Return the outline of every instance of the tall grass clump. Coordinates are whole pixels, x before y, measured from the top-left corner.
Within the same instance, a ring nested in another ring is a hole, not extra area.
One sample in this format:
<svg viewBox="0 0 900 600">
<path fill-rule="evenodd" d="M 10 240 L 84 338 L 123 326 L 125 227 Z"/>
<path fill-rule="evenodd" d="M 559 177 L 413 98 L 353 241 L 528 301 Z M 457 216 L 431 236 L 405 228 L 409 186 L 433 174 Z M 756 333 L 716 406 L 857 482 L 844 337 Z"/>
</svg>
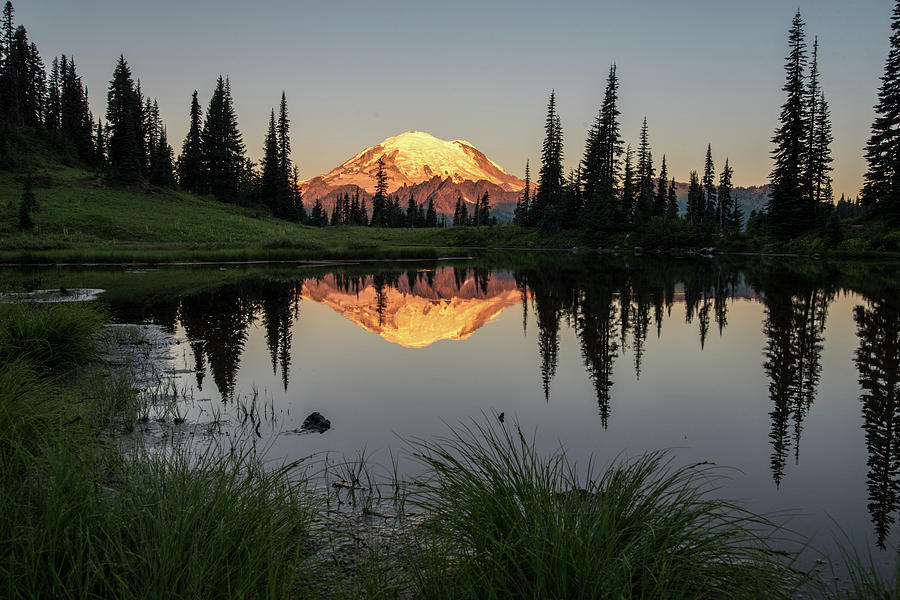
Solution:
<svg viewBox="0 0 900 600">
<path fill-rule="evenodd" d="M 434 516 L 431 539 L 414 577 L 423 598 L 787 598 L 803 579 L 768 545 L 779 528 L 767 518 L 750 513 L 734 503 L 712 497 L 720 474 L 706 466 L 676 468 L 665 453 L 652 453 L 632 461 L 621 461 L 599 474 L 589 465 L 586 473 L 579 475 L 562 450 L 542 458 L 531 441 L 517 428 L 476 424 L 456 428 L 448 437 L 414 442 L 414 451 L 431 474 L 415 491 L 412 500 Z"/>
<path fill-rule="evenodd" d="M 20 532 L 0 578 L 9 584 L 5 598 L 56 597 L 161 598 L 288 598 L 302 579 L 301 564 L 308 550 L 309 506 L 302 493 L 303 486 L 288 475 L 293 465 L 269 471 L 247 451 L 231 455 L 210 451 L 197 454 L 188 450 L 135 454 L 102 478 L 95 473 L 98 455 L 49 452 L 42 466 L 43 475 L 29 485 L 29 495 L 41 501 L 20 507 Z"/>
<path fill-rule="evenodd" d="M 92 307 L 81 303 L 49 304 L 25 303 L 0 304 L 0 364 L 18 359 L 26 360 L 38 368 L 60 371 L 68 371 L 94 356 L 96 352 L 96 337 L 103 323 L 102 314 Z"/>
</svg>

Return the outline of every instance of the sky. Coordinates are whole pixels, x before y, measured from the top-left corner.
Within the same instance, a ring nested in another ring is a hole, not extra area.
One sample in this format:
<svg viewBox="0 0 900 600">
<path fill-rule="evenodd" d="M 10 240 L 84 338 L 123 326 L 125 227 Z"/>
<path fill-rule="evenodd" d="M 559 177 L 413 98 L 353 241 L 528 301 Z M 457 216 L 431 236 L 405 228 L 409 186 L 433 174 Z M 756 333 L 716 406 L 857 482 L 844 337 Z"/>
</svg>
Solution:
<svg viewBox="0 0 900 600">
<path fill-rule="evenodd" d="M 466 139 L 509 172 L 522 177 L 526 160 L 538 165 L 546 106 L 551 89 L 555 89 L 564 133 L 566 168 L 575 168 L 582 154 L 586 135 L 598 112 L 610 64 L 616 63 L 620 82 L 621 123 L 624 139 L 636 147 L 642 120 L 646 115 L 656 168 L 665 153 L 671 174 L 685 182 L 691 170 L 702 170 L 707 144 L 711 144 L 718 173 L 728 156 L 737 186 L 765 184 L 771 169 L 772 136 L 782 104 L 787 32 L 798 7 L 805 21 L 808 44 L 818 35 L 821 80 L 832 114 L 835 193 L 857 195 L 866 166 L 862 155 L 874 115 L 876 96 L 889 44 L 892 0 L 741 1 L 728 0 L 534 1 L 458 0 L 453 2 L 261 0 L 14 0 L 16 22 L 25 26 L 47 64 L 59 53 L 74 56 L 96 116 L 104 116 L 108 84 L 118 55 L 123 53 L 146 96 L 157 98 L 176 155 L 187 130 L 191 92 L 197 88 L 204 110 L 219 74 L 229 75 L 240 126 L 250 158 L 260 158 L 269 113 L 285 91 L 292 123 L 293 156 L 302 180 L 327 172 L 365 148 L 406 130 L 424 130 L 442 139 Z"/>
</svg>

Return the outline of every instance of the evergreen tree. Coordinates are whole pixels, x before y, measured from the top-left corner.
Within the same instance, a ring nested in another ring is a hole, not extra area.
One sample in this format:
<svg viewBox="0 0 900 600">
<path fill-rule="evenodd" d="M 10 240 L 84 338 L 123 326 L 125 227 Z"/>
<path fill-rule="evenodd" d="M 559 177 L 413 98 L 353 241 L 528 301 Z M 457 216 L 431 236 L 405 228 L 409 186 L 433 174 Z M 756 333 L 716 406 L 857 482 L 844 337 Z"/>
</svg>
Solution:
<svg viewBox="0 0 900 600">
<path fill-rule="evenodd" d="M 410 194 L 406 213 L 407 221 L 406 225 L 408 228 L 412 228 L 416 227 L 416 217 L 418 210 L 413 194 Z"/>
<path fill-rule="evenodd" d="M 628 223 L 632 222 L 635 209 L 635 204 L 637 192 L 633 164 L 633 152 L 630 145 L 626 148 L 625 157 L 625 162 L 623 182 L 620 203 L 620 207 L 623 217 L 623 222 Z"/>
<path fill-rule="evenodd" d="M 92 162 L 95 156 L 93 128 L 93 119 L 89 107 L 87 92 L 82 83 L 81 77 L 77 74 L 74 60 L 67 60 L 63 57 L 61 76 L 60 101 L 61 115 L 61 135 L 65 148 L 79 159 L 86 162 Z"/>
<path fill-rule="evenodd" d="M 623 151 L 623 142 L 620 134 L 618 100 L 618 82 L 615 63 L 610 68 L 603 102 L 593 127 L 589 133 L 582 162 L 582 171 L 583 193 L 585 199 L 586 225 L 590 230 L 608 229 L 623 221 L 625 216 L 618 200 L 620 170 Z"/>
<path fill-rule="evenodd" d="M 730 166 L 727 156 L 725 165 L 720 177 L 718 192 L 718 208 L 720 220 L 719 227 L 720 231 L 726 235 L 731 236 L 737 235 L 741 229 L 743 216 L 740 208 L 733 197 L 733 186 L 732 182 L 733 170 Z"/>
<path fill-rule="evenodd" d="M 58 58 L 54 57 L 51 63 L 51 70 L 47 86 L 47 94 L 45 116 L 45 127 L 53 139 L 57 139 L 60 133 L 61 123 L 61 109 L 60 90 L 61 84 L 59 62 Z"/>
<path fill-rule="evenodd" d="M 278 174 L 275 201 L 273 206 L 275 215 L 284 219 L 297 219 L 293 208 L 291 183 L 290 178 L 292 172 L 290 135 L 289 130 L 290 121 L 288 115 L 286 96 L 283 90 L 280 102 L 279 115 L 277 125 L 278 167 Z"/>
<path fill-rule="evenodd" d="M 697 224 L 701 223 L 701 217 L 704 211 L 704 195 L 697 171 L 691 171 L 690 176 L 690 183 L 686 208 L 685 219 L 688 223 Z"/>
<path fill-rule="evenodd" d="M 360 205 L 359 188 L 357 187 L 355 196 L 350 202 L 350 224 L 355 225 L 366 225 L 366 219 L 361 216 L 362 209 Z"/>
<path fill-rule="evenodd" d="M 327 215 L 323 207 L 319 198 L 316 198 L 310 216 L 310 225 L 317 227 L 322 227 L 327 225 Z"/>
<path fill-rule="evenodd" d="M 173 152 L 167 141 L 165 127 L 160 126 L 156 135 L 155 133 L 155 140 L 150 147 L 149 156 L 149 165 L 148 178 L 150 183 L 160 186 L 167 187 L 174 183 L 173 162 Z"/>
<path fill-rule="evenodd" d="M 431 228 L 437 227 L 437 215 L 436 210 L 434 206 L 433 200 L 430 199 L 429 202 L 426 214 L 425 222 L 425 226 Z"/>
<path fill-rule="evenodd" d="M 340 226 L 341 224 L 340 203 L 337 198 L 332 209 L 332 214 L 329 222 L 331 226 Z"/>
<path fill-rule="evenodd" d="M 666 210 L 668 186 L 668 174 L 665 155 L 663 155 L 659 176 L 656 187 L 656 194 L 653 201 L 652 217 L 661 217 L 665 216 Z"/>
<path fill-rule="evenodd" d="M 817 169 L 815 157 L 816 129 L 818 123 L 817 116 L 820 95 L 818 61 L 818 38 L 815 36 L 812 53 L 805 100 L 807 124 L 806 140 L 807 148 L 803 158 L 804 178 L 803 183 L 806 203 L 814 201 L 815 195 L 815 173 Z M 807 205 L 806 210 L 814 211 L 816 207 Z"/>
<path fill-rule="evenodd" d="M 829 210 L 833 205 L 833 182 L 830 174 L 834 168 L 830 166 L 833 160 L 830 147 L 833 141 L 833 137 L 829 106 L 822 91 L 820 89 L 816 117 L 815 139 L 813 146 L 813 198 L 816 204 L 816 209 L 820 214 L 822 205 Z"/>
<path fill-rule="evenodd" d="M 107 125 L 109 132 L 108 160 L 110 173 L 113 177 L 122 181 L 133 182 L 142 179 L 147 161 L 144 145 L 144 132 L 143 111 L 140 94 L 134 83 L 130 69 L 122 54 L 120 56 L 110 82 L 107 98 Z M 62 93 L 63 115 L 63 134 L 66 135 L 66 64 L 65 59 L 62 64 L 63 89 Z"/>
<path fill-rule="evenodd" d="M 389 200 L 386 194 L 388 185 L 387 182 L 387 176 L 384 169 L 384 156 L 382 155 L 377 161 L 378 168 L 376 174 L 375 193 L 373 197 L 373 204 L 371 225 L 377 227 L 388 226 L 388 220 Z"/>
<path fill-rule="evenodd" d="M 106 135 L 103 127 L 102 120 L 98 118 L 94 145 L 95 153 L 95 164 L 99 172 L 102 172 L 106 167 L 106 148 L 107 144 L 106 139 Z"/>
<path fill-rule="evenodd" d="M 704 173 L 701 182 L 703 189 L 703 207 L 702 211 L 698 211 L 701 216 L 701 221 L 711 228 L 720 228 L 723 221 L 722 215 L 718 205 L 717 192 L 715 182 L 715 170 L 711 150 L 711 145 L 708 145 L 704 167 Z"/>
<path fill-rule="evenodd" d="M 521 226 L 526 226 L 529 222 L 531 185 L 530 176 L 530 170 L 529 161 L 526 159 L 525 180 L 525 187 L 522 195 L 517 202 L 516 209 L 514 215 L 514 224 Z"/>
<path fill-rule="evenodd" d="M 665 216 L 668 221 L 673 221 L 679 217 L 679 209 L 677 200 L 676 185 L 674 177 L 673 177 L 668 188 L 666 204 L 666 209 Z"/>
<path fill-rule="evenodd" d="M 178 163 L 178 181 L 182 189 L 196 193 L 200 191 L 200 187 L 203 167 L 202 158 L 201 133 L 201 109 L 198 98 L 198 91 L 194 90 L 192 96 L 189 115 L 190 119 L 189 129 L 182 146 L 182 151 Z"/>
<path fill-rule="evenodd" d="M 264 142 L 262 166 L 259 193 L 261 202 L 270 208 L 273 214 L 277 214 L 277 205 L 279 189 L 279 182 L 281 175 L 281 167 L 274 110 L 270 114 L 270 119 L 266 136 Z"/>
<path fill-rule="evenodd" d="M 779 239 L 786 239 L 809 228 L 812 223 L 811 215 L 807 214 L 804 198 L 804 159 L 807 153 L 808 116 L 806 102 L 806 87 L 804 83 L 804 73 L 807 60 L 802 19 L 799 10 L 793 19 L 789 35 L 789 52 L 785 62 L 786 80 L 783 89 L 787 96 L 781 110 L 780 123 L 772 139 L 776 147 L 773 153 L 775 165 L 770 176 L 772 191 L 767 204 L 768 219 L 775 237 Z"/>
<path fill-rule="evenodd" d="M 809 213 L 819 226 L 824 226 L 826 213 L 833 207 L 833 193 L 831 189 L 831 165 L 832 160 L 830 146 L 833 140 L 829 110 L 822 87 L 819 82 L 818 61 L 818 42 L 817 37 L 814 42 L 807 95 L 808 126 L 807 153 L 805 165 L 806 204 L 804 210 Z"/>
<path fill-rule="evenodd" d="M 485 191 L 477 204 L 476 213 L 477 224 L 483 226 L 490 225 L 490 210 L 491 208 L 489 196 L 489 192 Z"/>
<path fill-rule="evenodd" d="M 426 209 L 424 203 L 418 205 L 416 211 L 415 222 L 414 226 L 417 228 L 422 228 L 427 227 L 427 218 Z"/>
<path fill-rule="evenodd" d="M 560 226 L 564 183 L 562 163 L 563 155 L 561 123 L 556 108 L 555 91 L 552 91 L 548 105 L 545 127 L 545 136 L 542 148 L 542 162 L 537 192 L 532 207 L 532 214 L 534 223 L 540 225 L 543 233 L 551 233 L 557 231 Z"/>
<path fill-rule="evenodd" d="M 633 214 L 634 224 L 639 225 L 649 222 L 652 215 L 655 196 L 653 183 L 654 171 L 652 163 L 652 156 L 648 132 L 647 120 L 644 116 L 640 137 L 637 162 L 637 191 L 636 206 Z"/>
<path fill-rule="evenodd" d="M 245 171 L 244 147 L 233 105 L 229 80 L 220 75 L 207 109 L 201 137 L 202 163 L 201 193 L 212 193 L 217 199 L 227 202 L 238 202 L 241 191 L 241 179 Z"/>
<path fill-rule="evenodd" d="M 863 204 L 877 215 L 894 224 L 900 223 L 900 107 L 900 44 L 900 0 L 897 0 L 892 14 L 891 25 L 890 48 L 881 79 L 877 103 L 875 107 L 876 116 L 871 129 L 871 134 L 865 150 L 865 156 L 868 164 L 862 196 Z"/>
</svg>

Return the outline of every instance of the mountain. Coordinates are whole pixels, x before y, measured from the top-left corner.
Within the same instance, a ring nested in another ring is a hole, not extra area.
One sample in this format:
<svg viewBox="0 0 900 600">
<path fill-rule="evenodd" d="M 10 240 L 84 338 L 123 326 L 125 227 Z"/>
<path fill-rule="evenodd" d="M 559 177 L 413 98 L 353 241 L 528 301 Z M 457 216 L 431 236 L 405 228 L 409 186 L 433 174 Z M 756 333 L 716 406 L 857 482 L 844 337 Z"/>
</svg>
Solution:
<svg viewBox="0 0 900 600">
<path fill-rule="evenodd" d="M 379 158 L 384 157 L 384 166 L 388 179 L 388 193 L 398 198 L 404 209 L 411 193 L 419 204 L 434 201 L 436 210 L 440 213 L 452 215 L 459 196 L 473 204 L 485 192 L 489 193 L 492 205 L 500 218 L 511 212 L 525 185 L 524 181 L 506 172 L 469 142 L 462 140 L 444 141 L 422 131 L 409 131 L 389 138 L 355 155 L 328 173 L 300 182 L 305 204 L 311 206 L 317 197 L 330 212 L 336 198 L 346 193 L 352 196 L 359 190 L 360 196 L 369 200 L 374 192 L 374 182 Z"/>
</svg>

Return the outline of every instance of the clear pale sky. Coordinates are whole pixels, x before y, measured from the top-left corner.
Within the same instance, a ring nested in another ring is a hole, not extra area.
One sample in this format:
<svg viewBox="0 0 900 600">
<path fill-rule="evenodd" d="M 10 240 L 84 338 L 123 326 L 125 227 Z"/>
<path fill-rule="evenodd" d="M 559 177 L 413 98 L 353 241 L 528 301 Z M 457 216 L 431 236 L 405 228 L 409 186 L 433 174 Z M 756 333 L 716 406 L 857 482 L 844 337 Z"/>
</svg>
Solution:
<svg viewBox="0 0 900 600">
<path fill-rule="evenodd" d="M 861 154 L 869 133 L 878 86 L 888 48 L 893 0 L 822 0 L 810 1 L 657 0 L 556 2 L 511 1 L 399 2 L 180 0 L 16 0 L 16 22 L 25 26 L 47 64 L 61 52 L 73 57 L 87 86 L 94 115 L 105 115 L 106 90 L 118 54 L 124 53 L 145 94 L 157 98 L 176 154 L 186 131 L 190 95 L 197 88 L 204 110 L 219 73 L 230 76 L 239 122 L 251 158 L 259 158 L 269 111 L 286 91 L 292 123 L 293 155 L 303 179 L 324 173 L 364 148 L 409 129 L 425 130 L 442 139 L 467 139 L 509 172 L 522 176 L 526 159 L 537 165 L 549 89 L 557 91 L 568 168 L 575 167 L 583 151 L 585 135 L 598 110 L 610 63 L 618 63 L 623 135 L 635 145 L 643 116 L 647 116 L 655 164 L 666 153 L 671 174 L 685 182 L 691 169 L 701 170 L 707 143 L 711 143 L 718 173 L 728 155 L 738 185 L 764 184 L 771 169 L 770 142 L 782 102 L 787 31 L 798 5 L 804 18 L 809 46 L 819 36 L 822 83 L 833 114 L 835 195 L 858 193 L 866 166 Z"/>
</svg>

